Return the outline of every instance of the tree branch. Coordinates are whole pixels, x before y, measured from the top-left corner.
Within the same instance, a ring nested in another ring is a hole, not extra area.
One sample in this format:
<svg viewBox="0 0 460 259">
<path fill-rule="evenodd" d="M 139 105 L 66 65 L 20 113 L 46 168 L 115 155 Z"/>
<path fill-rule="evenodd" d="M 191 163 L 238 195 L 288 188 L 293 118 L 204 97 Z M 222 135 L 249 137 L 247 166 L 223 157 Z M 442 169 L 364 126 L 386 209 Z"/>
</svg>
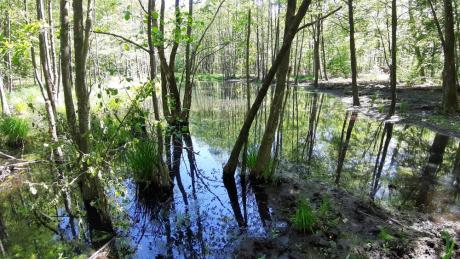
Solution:
<svg viewBox="0 0 460 259">
<path fill-rule="evenodd" d="M 92 31 L 93 33 L 107 35 L 114 37 L 126 42 L 135 46 L 138 48 L 143 50 L 147 52 L 148 54 L 149 50 L 148 49 L 133 41 L 123 36 L 108 32 L 98 31 Z"/>
<path fill-rule="evenodd" d="M 440 39 L 441 39 L 442 47 L 445 48 L 445 41 L 443 33 L 437 16 L 436 11 L 433 4 L 432 0 L 428 0 L 428 2 L 429 4 L 433 15 L 434 21 L 438 31 Z"/>
<path fill-rule="evenodd" d="M 342 7 L 341 5 L 340 7 L 339 7 L 325 15 L 320 17 L 316 20 L 308 23 L 298 28 L 297 32 L 315 24 L 318 22 L 323 20 L 334 14 L 339 11 Z"/>
</svg>

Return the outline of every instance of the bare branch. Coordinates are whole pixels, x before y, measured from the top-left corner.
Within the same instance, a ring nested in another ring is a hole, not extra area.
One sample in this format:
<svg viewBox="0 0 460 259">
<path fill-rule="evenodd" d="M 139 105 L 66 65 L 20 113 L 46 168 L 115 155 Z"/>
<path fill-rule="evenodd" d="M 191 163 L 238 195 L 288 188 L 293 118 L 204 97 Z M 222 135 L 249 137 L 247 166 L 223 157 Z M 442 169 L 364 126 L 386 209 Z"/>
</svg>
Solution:
<svg viewBox="0 0 460 259">
<path fill-rule="evenodd" d="M 297 32 L 299 32 L 299 31 L 315 24 L 318 22 L 323 20 L 334 14 L 339 11 L 342 7 L 341 5 L 340 7 L 339 7 L 325 15 L 318 18 L 317 20 L 307 23 L 304 25 L 298 28 Z"/>
<path fill-rule="evenodd" d="M 92 31 L 93 33 L 107 35 L 114 37 L 126 42 L 135 46 L 138 48 L 143 50 L 147 52 L 148 54 L 149 50 L 138 43 L 135 42 L 123 36 L 108 32 L 98 31 Z"/>
</svg>

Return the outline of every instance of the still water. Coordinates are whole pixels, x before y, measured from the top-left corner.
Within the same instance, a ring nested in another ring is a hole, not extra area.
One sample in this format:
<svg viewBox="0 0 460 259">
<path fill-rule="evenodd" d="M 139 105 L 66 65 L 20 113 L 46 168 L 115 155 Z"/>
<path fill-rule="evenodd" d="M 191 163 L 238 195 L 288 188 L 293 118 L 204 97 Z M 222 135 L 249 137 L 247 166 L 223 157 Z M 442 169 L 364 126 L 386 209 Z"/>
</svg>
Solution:
<svg viewBox="0 0 460 259">
<path fill-rule="evenodd" d="M 108 192 L 113 209 L 113 220 L 117 230 L 116 247 L 118 254 L 136 258 L 151 258 L 156 256 L 183 257 L 211 257 L 220 258 L 230 256 L 237 242 L 244 236 L 270 237 L 279 223 L 269 221 L 272 210 L 263 199 L 267 196 L 251 187 L 245 177 L 237 172 L 235 181 L 223 182 L 221 173 L 243 121 L 247 106 L 247 98 L 244 83 L 208 83 L 202 82 L 195 89 L 191 116 L 190 135 L 179 136 L 175 141 L 169 141 L 168 156 L 174 187 L 172 198 L 162 203 L 152 200 L 155 190 L 139 187 L 128 177 L 122 180 L 123 185 L 112 186 Z M 315 179 L 344 188 L 364 199 L 371 199 L 381 206 L 391 210 L 418 211 L 435 216 L 439 215 L 455 220 L 460 220 L 460 146 L 458 139 L 438 134 L 426 128 L 377 120 L 350 108 L 339 98 L 307 88 L 292 88 L 287 95 L 281 124 L 278 128 L 273 150 L 275 173 L 290 170 L 306 178 Z M 89 244 L 84 218 L 74 219 L 74 228 L 64 210 L 56 205 L 56 217 L 49 219 L 32 211 L 30 206 L 41 206 L 34 195 L 19 191 L 15 194 L 1 195 L 0 228 L 6 230 L 0 236 L 7 250 L 14 251 L 21 257 L 36 256 L 40 258 L 54 257 L 60 254 L 69 256 L 85 252 Z M 257 150 L 268 117 L 271 93 L 270 91 L 253 125 L 249 138 L 249 150 Z M 254 99 L 258 87 L 254 84 L 250 101 Z M 129 168 L 119 165 L 117 170 L 129 173 Z M 59 222 L 57 231 L 50 227 L 55 221 Z M 38 223 L 33 217 L 41 218 Z"/>
</svg>

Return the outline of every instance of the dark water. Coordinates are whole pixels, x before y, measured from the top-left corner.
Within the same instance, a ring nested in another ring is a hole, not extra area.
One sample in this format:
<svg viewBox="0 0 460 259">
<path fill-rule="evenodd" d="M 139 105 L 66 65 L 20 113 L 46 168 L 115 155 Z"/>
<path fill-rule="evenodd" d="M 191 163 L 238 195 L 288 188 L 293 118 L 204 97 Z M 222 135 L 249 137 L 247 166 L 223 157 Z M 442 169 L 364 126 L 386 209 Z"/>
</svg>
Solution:
<svg viewBox="0 0 460 259">
<path fill-rule="evenodd" d="M 113 207 L 113 218 L 118 235 L 116 241 L 118 253 L 137 258 L 151 258 L 160 255 L 178 257 L 228 257 L 241 236 L 273 236 L 279 223 L 270 221 L 271 209 L 265 205 L 265 194 L 253 189 L 238 172 L 233 181 L 224 182 L 220 173 L 243 121 L 247 102 L 244 85 L 237 83 L 200 83 L 195 92 L 190 127 L 191 137 L 183 136 L 170 143 L 169 155 L 171 170 L 174 176 L 173 198 L 160 204 L 149 199 L 155 195 L 155 191 L 137 186 L 128 178 L 121 180 L 122 184 L 112 186 L 109 191 Z M 277 173 L 287 169 L 308 178 L 314 178 L 340 186 L 365 199 L 372 199 L 380 205 L 392 210 L 419 211 L 460 221 L 460 148 L 458 139 L 441 135 L 423 127 L 378 121 L 350 108 L 335 96 L 300 88 L 290 90 L 286 98 L 282 123 L 279 127 L 273 148 Z M 3 225 L 9 235 L 0 236 L 10 251 L 15 251 L 22 257 L 36 256 L 46 258 L 60 254 L 69 255 L 85 251 L 85 245 L 88 241 L 84 219 L 77 221 L 77 238 L 71 233 L 69 221 L 61 205 L 55 204 L 57 218 L 47 221 L 50 226 L 57 219 L 63 234 L 57 235 L 32 218 L 30 206 L 38 206 L 49 201 L 34 201 L 37 197 L 29 193 L 20 192 L 1 196 L 0 231 Z M 265 102 L 253 125 L 249 138 L 250 151 L 256 149 L 264 130 L 269 111 L 269 97 Z M 258 87 L 253 85 L 253 96 Z M 122 167 L 120 171 L 130 171 Z"/>
</svg>

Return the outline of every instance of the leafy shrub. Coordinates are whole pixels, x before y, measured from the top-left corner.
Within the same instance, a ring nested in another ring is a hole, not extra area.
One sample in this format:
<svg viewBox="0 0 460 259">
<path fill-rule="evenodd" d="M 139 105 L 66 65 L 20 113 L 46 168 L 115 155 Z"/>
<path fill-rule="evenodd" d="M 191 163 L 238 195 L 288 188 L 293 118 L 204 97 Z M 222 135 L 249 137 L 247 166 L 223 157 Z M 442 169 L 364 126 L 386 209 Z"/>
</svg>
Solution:
<svg viewBox="0 0 460 259">
<path fill-rule="evenodd" d="M 317 222 L 317 217 L 315 213 L 311 207 L 308 201 L 309 200 L 301 199 L 298 205 L 295 213 L 291 220 L 294 227 L 296 229 L 305 233 L 308 232 L 313 232 L 313 228 Z"/>
<path fill-rule="evenodd" d="M 101 120 L 98 116 L 93 116 L 91 122 L 91 129 L 92 137 L 99 142 L 104 141 L 113 141 L 115 146 L 119 146 L 124 144 L 129 141 L 130 134 L 125 127 L 121 126 L 119 122 L 115 120 L 110 116 L 104 116 Z"/>
<path fill-rule="evenodd" d="M 14 147 L 19 147 L 23 145 L 26 139 L 29 132 L 29 126 L 26 120 L 19 117 L 13 116 L 7 116 L 0 119 L 0 133 L 5 136 L 7 145 Z"/>
</svg>

